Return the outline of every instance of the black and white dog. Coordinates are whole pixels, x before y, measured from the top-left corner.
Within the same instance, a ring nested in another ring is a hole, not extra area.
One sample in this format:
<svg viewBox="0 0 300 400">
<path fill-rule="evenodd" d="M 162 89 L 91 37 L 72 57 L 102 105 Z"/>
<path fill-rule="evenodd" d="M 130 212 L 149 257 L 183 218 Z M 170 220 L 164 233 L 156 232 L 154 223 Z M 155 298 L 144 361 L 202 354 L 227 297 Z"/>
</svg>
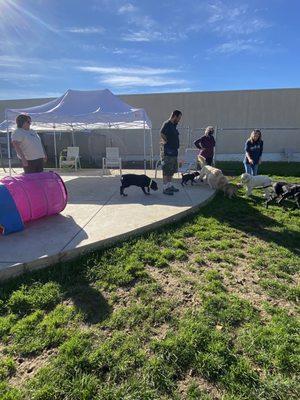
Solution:
<svg viewBox="0 0 300 400">
<path fill-rule="evenodd" d="M 132 186 L 137 186 L 141 188 L 144 193 L 144 194 L 149 195 L 150 193 L 150 189 L 157 191 L 158 189 L 157 183 L 147 176 L 145 175 L 130 174 L 126 174 L 122 175 L 121 180 L 120 195 L 124 196 L 128 196 L 124 193 L 124 189 L 129 187 Z M 146 193 L 146 189 L 147 187 L 147 191 Z"/>
<path fill-rule="evenodd" d="M 282 195 L 280 200 L 278 202 L 279 206 L 285 199 L 291 199 L 295 200 L 295 202 L 298 208 L 300 209 L 300 184 L 291 184 L 283 187 L 284 191 Z"/>
<path fill-rule="evenodd" d="M 201 174 L 197 171 L 196 172 L 190 173 L 188 173 L 182 174 L 182 178 L 181 185 L 183 186 L 184 184 L 187 185 L 188 181 L 191 181 L 191 185 L 193 185 L 195 182 L 195 178 Z"/>
<path fill-rule="evenodd" d="M 268 208 L 269 203 L 270 203 L 274 200 L 279 200 L 276 202 L 280 205 L 285 199 L 291 198 L 289 199 L 294 199 L 296 203 L 298 208 L 300 208 L 300 185 L 298 184 L 289 184 L 286 182 L 284 182 L 280 181 L 282 182 L 277 182 L 272 185 L 273 189 L 273 192 L 265 203 L 267 208 Z"/>
<path fill-rule="evenodd" d="M 284 187 L 288 184 L 285 182 L 280 181 L 268 186 L 273 188 L 273 192 L 271 192 L 269 197 L 265 203 L 266 204 L 266 208 L 268 208 L 268 206 L 273 200 L 277 200 L 281 198 L 283 193 L 284 193 Z"/>
</svg>

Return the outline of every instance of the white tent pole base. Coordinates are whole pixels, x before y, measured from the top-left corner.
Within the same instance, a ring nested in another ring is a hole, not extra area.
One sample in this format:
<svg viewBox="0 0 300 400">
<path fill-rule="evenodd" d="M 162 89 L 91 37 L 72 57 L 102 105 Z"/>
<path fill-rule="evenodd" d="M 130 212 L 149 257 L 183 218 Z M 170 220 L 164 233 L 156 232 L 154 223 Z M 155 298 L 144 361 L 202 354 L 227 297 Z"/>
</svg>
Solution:
<svg viewBox="0 0 300 400">
<path fill-rule="evenodd" d="M 8 156 L 9 172 L 9 176 L 13 175 L 12 174 L 11 160 L 11 156 L 10 139 L 10 134 L 8 124 L 6 111 L 5 113 L 5 119 L 7 122 L 7 142 Z"/>
</svg>

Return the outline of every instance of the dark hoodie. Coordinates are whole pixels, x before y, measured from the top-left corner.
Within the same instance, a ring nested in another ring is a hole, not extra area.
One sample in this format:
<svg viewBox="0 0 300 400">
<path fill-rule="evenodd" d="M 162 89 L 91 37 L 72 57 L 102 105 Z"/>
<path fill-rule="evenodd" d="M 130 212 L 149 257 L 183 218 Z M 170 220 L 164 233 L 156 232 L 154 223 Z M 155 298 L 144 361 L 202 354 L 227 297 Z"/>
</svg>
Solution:
<svg viewBox="0 0 300 400">
<path fill-rule="evenodd" d="M 253 161 L 254 164 L 258 164 L 258 163 L 263 151 L 263 142 L 262 140 L 258 140 L 255 142 L 253 142 L 249 139 L 248 139 L 245 144 L 245 152 L 247 152 L 250 156 Z M 248 164 L 249 164 L 249 161 L 246 155 L 245 156 L 244 162 Z"/>
<path fill-rule="evenodd" d="M 203 136 L 195 141 L 194 144 L 198 149 L 200 149 L 199 155 L 203 156 L 205 158 L 212 158 L 214 155 L 215 140 L 213 136 L 214 135 L 203 135 Z"/>
</svg>

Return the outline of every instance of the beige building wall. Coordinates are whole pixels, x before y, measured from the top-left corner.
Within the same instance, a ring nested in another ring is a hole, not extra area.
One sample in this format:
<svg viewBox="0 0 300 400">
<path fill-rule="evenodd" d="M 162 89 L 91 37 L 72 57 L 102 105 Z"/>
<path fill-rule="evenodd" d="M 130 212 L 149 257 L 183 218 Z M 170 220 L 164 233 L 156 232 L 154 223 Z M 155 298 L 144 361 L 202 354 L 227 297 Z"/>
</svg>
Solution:
<svg viewBox="0 0 300 400">
<path fill-rule="evenodd" d="M 261 128 L 263 132 L 265 149 L 265 159 L 273 159 L 278 160 L 283 158 L 284 149 L 292 149 L 294 153 L 294 158 L 300 160 L 300 89 L 276 89 L 272 90 L 260 90 L 212 92 L 134 95 L 121 96 L 121 98 L 132 105 L 144 107 L 152 121 L 154 128 L 160 128 L 162 120 L 166 120 L 172 110 L 177 109 L 184 111 L 181 125 L 190 129 L 193 142 L 201 134 L 199 129 L 208 125 L 218 126 L 217 141 L 217 152 L 219 159 L 240 159 L 242 155 L 245 141 L 253 128 Z M 155 149 L 157 154 L 157 138 L 155 139 Z M 289 130 L 285 128 L 299 128 L 296 130 Z M 154 135 L 158 135 L 158 131 L 154 131 Z M 280 128 L 275 130 L 265 128 Z"/>
<path fill-rule="evenodd" d="M 181 134 L 182 150 L 191 144 L 201 133 L 200 128 L 210 125 L 218 126 L 217 139 L 217 153 L 218 159 L 241 159 L 245 141 L 253 128 L 262 128 L 264 143 L 264 159 L 277 160 L 284 159 L 284 149 L 292 149 L 294 161 L 300 160 L 300 89 L 275 89 L 273 90 L 258 90 L 211 92 L 172 93 L 125 95 L 119 97 L 133 106 L 144 108 L 152 121 L 154 144 L 154 155 L 159 156 L 159 129 L 163 121 L 169 118 L 171 110 L 178 109 L 183 110 L 183 118 L 179 128 Z M 143 141 L 142 132 L 131 131 L 127 132 L 101 132 L 107 139 L 101 140 L 102 146 L 118 145 L 123 155 L 141 160 L 143 149 Z M 30 99 L 28 100 L 18 100 L 0 101 L 0 121 L 4 119 L 4 108 L 16 108 L 29 107 L 43 103 L 51 99 Z M 105 149 L 99 148 L 99 158 L 103 155 Z M 89 151 L 85 145 L 84 153 Z M 83 145 L 83 138 L 78 141 Z"/>
</svg>

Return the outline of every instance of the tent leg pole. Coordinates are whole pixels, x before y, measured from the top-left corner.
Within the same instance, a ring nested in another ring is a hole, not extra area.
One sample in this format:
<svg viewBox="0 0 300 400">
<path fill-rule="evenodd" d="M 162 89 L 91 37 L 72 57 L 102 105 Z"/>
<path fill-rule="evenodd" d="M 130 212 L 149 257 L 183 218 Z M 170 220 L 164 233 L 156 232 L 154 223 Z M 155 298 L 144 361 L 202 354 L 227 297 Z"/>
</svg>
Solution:
<svg viewBox="0 0 300 400">
<path fill-rule="evenodd" d="M 55 163 L 55 167 L 57 170 L 58 166 L 57 153 L 57 148 L 56 135 L 56 131 L 54 126 L 54 149 Z"/>
<path fill-rule="evenodd" d="M 152 127 L 150 130 L 150 156 L 151 164 L 151 168 L 152 170 L 154 166 L 154 162 L 153 147 L 153 142 Z"/>
<path fill-rule="evenodd" d="M 215 144 L 216 142 L 214 150 L 213 164 L 214 166 L 216 165 L 217 151 L 217 147 L 218 131 L 218 127 L 216 124 L 215 129 Z"/>
<path fill-rule="evenodd" d="M 74 129 L 72 125 L 72 145 L 74 148 L 75 144 Z"/>
<path fill-rule="evenodd" d="M 9 172 L 9 176 L 13 175 L 12 174 L 11 161 L 11 156 L 10 139 L 10 134 L 9 129 L 7 124 L 7 142 L 8 156 Z M 6 121 L 7 121 L 7 116 L 5 117 Z"/>
<path fill-rule="evenodd" d="M 144 138 L 144 172 L 146 175 L 146 139 L 145 124 L 145 119 L 144 121 L 143 130 L 144 136 L 143 134 Z"/>
</svg>

